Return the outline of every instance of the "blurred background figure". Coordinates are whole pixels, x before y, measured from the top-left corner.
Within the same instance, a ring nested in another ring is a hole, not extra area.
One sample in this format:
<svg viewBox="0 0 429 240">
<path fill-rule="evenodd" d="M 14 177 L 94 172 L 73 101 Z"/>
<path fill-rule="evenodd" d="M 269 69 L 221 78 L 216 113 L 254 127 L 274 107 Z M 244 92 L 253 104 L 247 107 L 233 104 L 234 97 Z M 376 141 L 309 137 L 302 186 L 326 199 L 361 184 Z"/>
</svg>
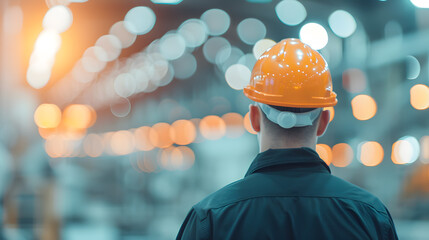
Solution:
<svg viewBox="0 0 429 240">
<path fill-rule="evenodd" d="M 245 0 L 234 1 L 162 0 L 141 1 L 101 0 L 5 0 L 0 3 L 2 22 L 0 34 L 0 182 L 2 234 L 4 239 L 173 239 L 191 206 L 208 194 L 233 181 L 243 177 L 258 149 L 247 111 L 250 101 L 240 93 L 247 84 L 255 61 L 265 50 L 284 38 L 293 37 L 298 38 L 320 52 L 328 62 L 339 102 L 337 106 L 327 108 L 331 113 L 330 131 L 319 140 L 316 151 L 331 168 L 332 173 L 372 192 L 388 207 L 394 219 L 400 239 L 425 239 L 429 233 L 429 125 L 427 121 L 429 104 L 429 60 L 427 46 L 429 35 L 429 6 L 425 0 L 380 1 L 376 0 L 351 1 Z"/>
</svg>

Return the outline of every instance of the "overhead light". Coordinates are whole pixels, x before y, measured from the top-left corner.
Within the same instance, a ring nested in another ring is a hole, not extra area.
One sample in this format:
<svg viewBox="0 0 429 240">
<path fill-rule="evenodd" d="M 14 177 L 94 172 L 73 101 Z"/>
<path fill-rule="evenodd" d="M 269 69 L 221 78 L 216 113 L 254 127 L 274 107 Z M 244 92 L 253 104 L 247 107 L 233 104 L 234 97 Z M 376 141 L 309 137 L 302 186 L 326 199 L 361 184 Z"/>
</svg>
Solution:
<svg viewBox="0 0 429 240">
<path fill-rule="evenodd" d="M 425 0 L 410 0 L 413 5 L 419 8 L 429 8 L 429 1 Z"/>
<path fill-rule="evenodd" d="M 157 4 L 161 4 L 176 5 L 182 2 L 182 0 L 150 0 L 154 3 Z"/>
</svg>

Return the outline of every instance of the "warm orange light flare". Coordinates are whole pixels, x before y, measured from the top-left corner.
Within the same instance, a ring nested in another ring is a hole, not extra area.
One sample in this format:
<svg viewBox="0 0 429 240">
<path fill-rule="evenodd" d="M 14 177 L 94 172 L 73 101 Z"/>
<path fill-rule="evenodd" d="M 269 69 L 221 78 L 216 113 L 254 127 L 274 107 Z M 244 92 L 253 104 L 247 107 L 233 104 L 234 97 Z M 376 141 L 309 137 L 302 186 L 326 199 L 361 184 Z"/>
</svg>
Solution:
<svg viewBox="0 0 429 240">
<path fill-rule="evenodd" d="M 232 112 L 224 115 L 222 117 L 226 125 L 226 136 L 232 138 L 236 138 L 242 136 L 245 130 L 244 127 L 243 122 L 243 118 L 240 114 Z"/>
<path fill-rule="evenodd" d="M 94 134 L 89 134 L 85 139 L 83 142 L 83 147 L 84 151 L 88 156 L 92 157 L 96 157 L 100 156 L 103 152 L 104 146 L 104 142 L 102 137 L 98 135 Z"/>
<path fill-rule="evenodd" d="M 170 147 L 173 143 L 173 142 L 170 136 L 170 125 L 166 123 L 158 123 L 153 126 L 152 127 L 149 132 L 149 137 L 151 144 L 159 148 L 166 148 Z"/>
<path fill-rule="evenodd" d="M 64 123 L 67 127 L 77 129 L 81 129 L 88 128 L 93 124 L 95 123 L 96 114 L 92 107 L 86 105 L 76 104 L 72 104 L 65 108 L 63 112 L 63 117 Z"/>
<path fill-rule="evenodd" d="M 418 110 L 424 110 L 428 108 L 429 106 L 429 87 L 423 84 L 415 84 L 410 90 L 410 102 L 413 107 Z"/>
<path fill-rule="evenodd" d="M 376 166 L 381 163 L 384 157 L 384 151 L 382 147 L 378 142 L 373 141 L 370 141 L 363 143 L 360 148 L 360 161 L 366 166 Z"/>
<path fill-rule="evenodd" d="M 151 142 L 149 138 L 150 127 L 144 126 L 141 127 L 136 129 L 134 133 L 135 137 L 136 148 L 139 150 L 144 151 L 149 151 L 153 149 L 154 149 L 154 145 Z"/>
<path fill-rule="evenodd" d="M 317 144 L 316 147 L 316 151 L 319 155 L 320 158 L 328 165 L 330 165 L 332 161 L 332 151 L 330 147 L 328 145 L 324 144 Z"/>
<path fill-rule="evenodd" d="M 345 167 L 349 165 L 352 161 L 353 157 L 353 150 L 348 144 L 344 143 L 340 143 L 333 146 L 332 151 L 333 158 L 332 159 L 332 164 L 337 167 Z"/>
<path fill-rule="evenodd" d="M 121 131 L 116 132 L 111 135 L 110 144 L 111 149 L 114 154 L 119 155 L 124 155 L 129 154 L 134 151 L 135 144 L 134 135 L 130 132 L 125 130 L 121 130 Z"/>
<path fill-rule="evenodd" d="M 244 126 L 247 131 L 252 134 L 257 134 L 256 130 L 255 132 L 252 126 L 251 125 L 250 119 L 249 112 L 247 113 L 246 114 L 243 121 L 244 121 Z"/>
<path fill-rule="evenodd" d="M 209 115 L 211 116 L 207 116 L 202 119 L 199 125 L 200 131 L 203 137 L 210 140 L 215 140 L 219 139 L 225 135 L 226 129 L 226 125 L 222 118 L 219 117 L 214 115 Z"/>
<path fill-rule="evenodd" d="M 61 120 L 61 111 L 57 105 L 53 104 L 41 104 L 36 110 L 34 114 L 34 120 L 37 126 L 41 128 L 55 128 L 60 124 Z"/>
<path fill-rule="evenodd" d="M 171 139 L 177 144 L 180 145 L 187 145 L 191 143 L 195 140 L 196 136 L 196 130 L 195 126 L 191 121 L 187 120 L 176 120 L 171 126 L 170 131 L 170 135 Z"/>
<path fill-rule="evenodd" d="M 354 97 L 352 101 L 351 102 L 353 114 L 355 118 L 362 121 L 372 119 L 370 118 L 374 117 L 377 111 L 377 106 L 375 101 L 371 96 L 365 95 L 359 95 L 355 97 Z"/>
</svg>

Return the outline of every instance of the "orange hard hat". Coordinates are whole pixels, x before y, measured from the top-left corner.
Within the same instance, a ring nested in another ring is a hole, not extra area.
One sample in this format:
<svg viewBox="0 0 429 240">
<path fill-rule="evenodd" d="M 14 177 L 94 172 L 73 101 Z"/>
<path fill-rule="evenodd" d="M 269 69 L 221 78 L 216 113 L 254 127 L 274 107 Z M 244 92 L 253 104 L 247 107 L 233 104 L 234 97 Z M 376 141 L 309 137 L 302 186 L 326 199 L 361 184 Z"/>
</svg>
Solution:
<svg viewBox="0 0 429 240">
<path fill-rule="evenodd" d="M 263 53 L 256 63 L 253 68 L 249 85 L 244 88 L 244 94 L 252 100 L 269 105 L 299 108 L 316 108 L 332 106 L 337 104 L 336 94 L 332 89 L 332 82 L 331 75 L 325 60 L 319 53 L 297 39 L 289 38 L 281 41 Z"/>
</svg>

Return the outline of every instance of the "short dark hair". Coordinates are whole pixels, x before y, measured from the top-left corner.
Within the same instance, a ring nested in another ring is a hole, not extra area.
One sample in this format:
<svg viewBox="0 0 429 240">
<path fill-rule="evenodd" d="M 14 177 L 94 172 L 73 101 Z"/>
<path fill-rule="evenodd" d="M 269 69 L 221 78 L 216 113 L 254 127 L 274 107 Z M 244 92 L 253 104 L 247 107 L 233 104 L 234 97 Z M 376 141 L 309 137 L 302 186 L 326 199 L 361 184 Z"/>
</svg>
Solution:
<svg viewBox="0 0 429 240">
<path fill-rule="evenodd" d="M 280 111 L 290 112 L 297 113 L 303 113 L 311 111 L 317 109 L 315 108 L 300 108 L 286 107 L 270 105 L 269 106 Z"/>
</svg>

